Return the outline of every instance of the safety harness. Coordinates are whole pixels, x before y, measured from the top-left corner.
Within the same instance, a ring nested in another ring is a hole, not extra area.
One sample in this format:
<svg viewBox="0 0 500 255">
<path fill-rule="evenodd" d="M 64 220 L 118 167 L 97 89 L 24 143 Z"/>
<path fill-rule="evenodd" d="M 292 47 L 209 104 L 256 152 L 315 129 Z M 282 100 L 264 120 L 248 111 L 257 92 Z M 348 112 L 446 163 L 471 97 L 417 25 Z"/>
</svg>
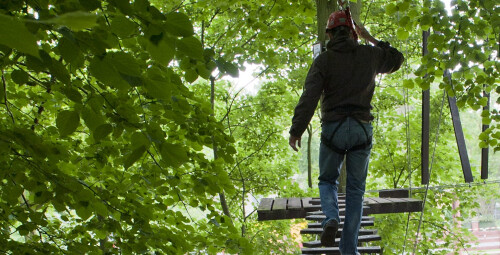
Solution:
<svg viewBox="0 0 500 255">
<path fill-rule="evenodd" d="M 330 149 L 341 155 L 344 155 L 350 152 L 366 149 L 370 148 L 372 144 L 372 136 L 369 136 L 367 130 L 359 119 L 355 117 L 355 112 L 351 111 L 346 111 L 348 112 L 342 113 L 343 117 L 339 121 L 339 123 L 332 133 L 328 138 L 323 133 L 321 136 L 321 142 Z M 348 149 L 342 149 L 338 147 L 334 144 L 332 140 L 335 134 L 342 124 L 346 121 L 349 116 L 356 121 L 362 128 L 367 138 L 366 142 L 359 144 L 355 145 Z"/>
</svg>

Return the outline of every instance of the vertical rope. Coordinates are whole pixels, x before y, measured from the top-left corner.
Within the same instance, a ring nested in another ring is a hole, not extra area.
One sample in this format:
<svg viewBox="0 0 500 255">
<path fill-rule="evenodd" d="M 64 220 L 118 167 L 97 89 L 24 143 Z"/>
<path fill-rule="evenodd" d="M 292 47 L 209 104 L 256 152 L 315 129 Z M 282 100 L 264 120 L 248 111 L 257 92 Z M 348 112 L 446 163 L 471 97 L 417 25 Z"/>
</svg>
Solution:
<svg viewBox="0 0 500 255">
<path fill-rule="evenodd" d="M 442 120 L 442 116 L 444 103 L 446 92 L 447 91 L 443 90 L 442 102 L 441 104 L 440 115 L 436 132 L 436 137 L 434 145 L 434 147 L 429 170 L 429 181 L 427 182 L 423 201 L 422 210 L 420 216 L 419 222 L 416 235 L 415 238 L 415 243 L 412 254 L 414 255 L 417 247 L 418 245 L 418 238 L 420 231 L 424 213 L 429 187 L 432 170 L 435 157 L 436 147 L 437 149 L 437 144 L 439 136 L 440 125 Z"/>
<path fill-rule="evenodd" d="M 412 180 L 411 175 L 412 171 L 411 162 L 411 140 L 410 119 L 409 96 L 409 89 L 403 87 L 404 103 L 405 122 L 406 128 L 406 134 L 407 154 L 409 187 L 409 193 L 410 191 L 409 197 L 412 197 Z M 406 244 L 409 227 L 409 223 L 411 212 L 408 212 L 408 214 L 405 232 L 405 237 L 403 245 L 403 255 L 406 248 Z M 406 61 L 405 67 L 403 70 L 403 75 L 408 80 L 408 61 Z M 406 39 L 406 43 L 405 56 L 409 55 L 408 54 L 408 39 Z"/>
</svg>

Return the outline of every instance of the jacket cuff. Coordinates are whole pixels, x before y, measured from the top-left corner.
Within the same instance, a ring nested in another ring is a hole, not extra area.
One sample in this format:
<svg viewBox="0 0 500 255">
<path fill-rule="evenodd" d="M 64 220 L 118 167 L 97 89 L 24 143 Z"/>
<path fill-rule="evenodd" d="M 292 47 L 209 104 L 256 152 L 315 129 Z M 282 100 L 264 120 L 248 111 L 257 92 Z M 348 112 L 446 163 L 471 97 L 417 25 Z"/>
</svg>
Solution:
<svg viewBox="0 0 500 255">
<path fill-rule="evenodd" d="M 300 138 L 302 135 L 302 133 L 298 132 L 292 127 L 289 132 L 290 135 L 296 137 Z"/>
</svg>

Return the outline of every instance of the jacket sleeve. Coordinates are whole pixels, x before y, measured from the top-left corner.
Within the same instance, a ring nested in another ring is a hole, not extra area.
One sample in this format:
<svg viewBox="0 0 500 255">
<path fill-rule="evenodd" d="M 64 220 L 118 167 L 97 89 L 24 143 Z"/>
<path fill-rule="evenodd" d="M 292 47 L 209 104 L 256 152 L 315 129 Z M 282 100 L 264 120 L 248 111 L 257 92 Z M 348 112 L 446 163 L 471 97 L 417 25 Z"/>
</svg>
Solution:
<svg viewBox="0 0 500 255">
<path fill-rule="evenodd" d="M 289 132 L 291 136 L 300 137 L 306 129 L 314 113 L 323 90 L 326 75 L 325 71 L 326 59 L 326 54 L 322 54 L 316 58 L 308 72 L 305 82 L 304 90 L 295 109 L 291 127 Z"/>
<path fill-rule="evenodd" d="M 378 52 L 379 58 L 379 65 L 377 69 L 377 73 L 392 73 L 398 70 L 401 66 L 404 61 L 404 55 L 396 49 L 390 46 L 391 45 L 387 42 L 380 41 L 374 49 Z"/>
</svg>

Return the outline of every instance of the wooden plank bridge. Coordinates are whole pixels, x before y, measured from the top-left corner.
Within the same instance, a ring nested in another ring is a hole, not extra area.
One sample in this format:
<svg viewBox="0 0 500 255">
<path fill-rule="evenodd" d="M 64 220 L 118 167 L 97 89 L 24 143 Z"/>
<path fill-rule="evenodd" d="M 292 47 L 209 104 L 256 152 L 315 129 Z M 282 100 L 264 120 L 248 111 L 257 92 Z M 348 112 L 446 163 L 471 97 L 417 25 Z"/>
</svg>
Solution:
<svg viewBox="0 0 500 255">
<path fill-rule="evenodd" d="M 364 203 L 363 216 L 358 240 L 359 244 L 358 251 L 361 253 L 378 254 L 382 254 L 382 248 L 378 246 L 367 246 L 361 244 L 382 240 L 375 229 L 364 229 L 363 227 L 374 225 L 374 218 L 367 215 L 393 213 L 416 212 L 422 211 L 422 201 L 414 198 L 409 198 L 409 190 L 401 189 L 396 190 L 384 190 L 379 192 L 379 197 L 364 197 Z M 319 235 L 323 232 L 320 222 L 326 217 L 322 212 L 319 198 L 305 197 L 307 198 L 263 198 L 261 201 L 257 210 L 259 221 L 303 218 L 315 222 L 310 222 L 306 229 L 302 229 L 300 233 L 306 235 Z M 303 242 L 302 254 L 340 254 L 338 247 L 342 230 L 345 212 L 345 196 L 339 195 L 338 199 L 340 219 L 339 229 L 335 243 L 335 247 L 321 247 L 320 241 Z"/>
</svg>

